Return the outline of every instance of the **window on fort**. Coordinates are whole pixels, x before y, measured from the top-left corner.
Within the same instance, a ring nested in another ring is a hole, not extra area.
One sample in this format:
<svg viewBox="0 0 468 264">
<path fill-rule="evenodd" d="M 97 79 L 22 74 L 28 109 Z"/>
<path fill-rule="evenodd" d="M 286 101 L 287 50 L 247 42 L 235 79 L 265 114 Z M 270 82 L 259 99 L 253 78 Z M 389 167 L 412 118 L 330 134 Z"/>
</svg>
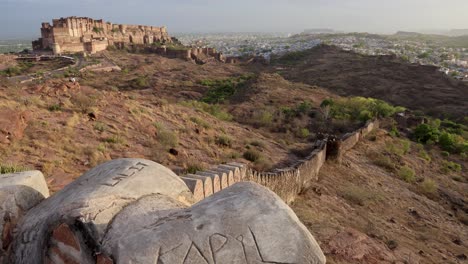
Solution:
<svg viewBox="0 0 468 264">
<path fill-rule="evenodd" d="M 133 43 L 133 39 L 132 36 L 129 36 L 129 42 L 132 43 Z"/>
</svg>

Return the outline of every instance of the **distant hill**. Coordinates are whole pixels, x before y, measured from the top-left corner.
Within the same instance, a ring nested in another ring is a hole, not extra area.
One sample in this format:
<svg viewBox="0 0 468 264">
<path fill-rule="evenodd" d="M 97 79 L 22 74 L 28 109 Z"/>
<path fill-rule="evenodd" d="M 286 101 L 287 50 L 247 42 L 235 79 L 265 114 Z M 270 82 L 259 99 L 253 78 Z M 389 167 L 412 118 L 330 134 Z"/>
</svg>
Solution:
<svg viewBox="0 0 468 264">
<path fill-rule="evenodd" d="M 307 29 L 303 31 L 303 34 L 328 34 L 339 33 L 333 29 L 320 28 L 316 28 L 314 29 Z"/>
<path fill-rule="evenodd" d="M 454 36 L 461 36 L 468 35 L 468 29 L 453 29 L 449 31 L 449 35 Z"/>
<path fill-rule="evenodd" d="M 396 36 L 420 36 L 424 34 L 421 33 L 415 32 L 399 31 L 393 35 Z"/>
<path fill-rule="evenodd" d="M 410 32 L 400 31 L 395 34 L 388 37 L 391 39 L 397 39 L 402 40 L 417 41 L 429 43 L 440 46 L 450 47 L 457 48 L 464 48 L 468 47 L 468 35 L 458 36 L 451 36 L 432 34 L 425 34 L 414 32 Z"/>
<path fill-rule="evenodd" d="M 345 51 L 333 46 L 322 45 L 300 53 L 295 56 L 290 55 L 271 60 L 273 69 L 279 66 L 288 65 L 282 73 L 287 80 L 322 87 L 341 96 L 361 96 L 378 98 L 396 105 L 400 105 L 415 110 L 421 110 L 430 115 L 438 117 L 446 117 L 461 118 L 468 113 L 468 103 L 467 85 L 448 78 L 440 72 L 433 66 L 424 66 L 405 63 L 394 56 L 367 56 Z"/>
</svg>

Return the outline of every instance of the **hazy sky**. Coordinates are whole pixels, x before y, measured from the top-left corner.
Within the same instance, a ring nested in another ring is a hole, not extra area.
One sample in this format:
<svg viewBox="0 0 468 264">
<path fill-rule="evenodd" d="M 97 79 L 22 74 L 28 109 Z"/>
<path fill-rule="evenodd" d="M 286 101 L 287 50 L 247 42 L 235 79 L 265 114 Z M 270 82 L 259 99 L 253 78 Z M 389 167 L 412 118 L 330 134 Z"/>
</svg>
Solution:
<svg viewBox="0 0 468 264">
<path fill-rule="evenodd" d="M 94 18 L 101 18 L 114 23 L 157 25 L 167 25 L 170 32 L 299 32 L 307 28 L 330 28 L 346 31 L 360 31 L 390 33 L 401 30 L 468 28 L 468 0 L 167 0 L 163 1 L 155 0 L 0 0 L 0 38 L 15 38 L 20 37 L 33 38 L 40 35 L 40 23 L 57 18 L 69 16 L 86 16 Z"/>
</svg>

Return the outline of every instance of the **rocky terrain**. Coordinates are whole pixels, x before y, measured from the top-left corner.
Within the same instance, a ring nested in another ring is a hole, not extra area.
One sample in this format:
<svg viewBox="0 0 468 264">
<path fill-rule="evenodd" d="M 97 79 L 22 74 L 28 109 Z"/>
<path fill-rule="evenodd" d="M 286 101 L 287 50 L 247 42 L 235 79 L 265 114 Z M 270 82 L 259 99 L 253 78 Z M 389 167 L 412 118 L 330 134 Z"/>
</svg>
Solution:
<svg viewBox="0 0 468 264">
<path fill-rule="evenodd" d="M 328 163 L 321 169 L 318 182 L 302 194 L 294 204 L 293 209 L 315 236 L 327 257 L 327 263 L 465 263 L 467 258 L 467 242 L 468 230 L 467 225 L 468 175 L 466 170 L 460 173 L 442 173 L 443 163 L 439 151 L 433 149 L 430 153 L 432 159 L 431 163 L 423 159 L 420 154 L 421 148 L 412 143 L 406 154 L 392 152 L 390 147 L 400 144 L 401 139 L 391 137 L 385 130 L 378 130 L 375 134 L 360 142 L 356 147 L 345 154 L 342 165 Z M 414 181 L 407 182 L 401 178 L 398 170 L 388 169 L 388 164 L 396 166 L 409 166 L 415 170 Z M 380 154 L 390 157 L 389 164 L 381 162 Z M 457 181 L 456 175 L 465 178 L 464 182 Z M 462 161 L 465 169 L 468 164 Z"/>
<path fill-rule="evenodd" d="M 286 168 L 308 159 L 318 141 L 328 137 L 327 156 L 339 147 L 340 140 L 363 126 L 367 120 L 384 117 L 382 127 L 364 138 L 353 148 L 338 158 L 328 160 L 320 170 L 318 180 L 303 190 L 292 205 L 294 211 L 316 239 L 330 263 L 462 263 L 466 261 L 467 237 L 467 185 L 466 132 L 462 119 L 467 112 L 463 84 L 452 82 L 428 67 L 403 64 L 392 58 L 366 57 L 328 47 L 321 47 L 301 54 L 282 58 L 270 65 L 251 64 L 227 64 L 212 60 L 202 65 L 179 59 L 170 59 L 154 54 L 142 54 L 123 51 L 106 51 L 100 55 L 117 64 L 121 70 L 108 72 L 79 71 L 72 67 L 60 75 L 21 84 L 0 76 L 0 165 L 2 173 L 34 169 L 42 171 L 50 191 L 66 197 L 81 187 L 79 176 L 104 162 L 129 157 L 156 161 L 181 176 L 211 169 L 216 165 L 234 161 L 241 162 L 258 171 L 269 171 Z M 434 116 L 450 116 L 460 124 L 420 117 L 412 125 L 394 121 L 408 117 L 395 115 L 400 109 L 374 99 L 343 98 L 348 95 L 375 97 L 412 110 L 422 110 Z M 455 149 L 447 149 L 435 139 L 424 139 L 429 132 L 423 131 L 424 145 L 418 143 L 413 134 L 417 126 L 425 122 L 439 130 L 437 135 L 449 132 Z M 58 216 L 45 213 L 38 218 L 39 211 L 49 211 L 59 199 L 52 196 L 31 213 L 31 225 L 44 218 L 56 225 Z M 136 257 L 116 246 L 119 238 L 112 238 L 105 252 L 131 259 Z M 107 230 L 92 239 L 102 242 L 104 237 L 113 233 Z M 72 207 L 65 207 L 59 212 L 74 216 Z M 265 186 L 272 184 L 261 176 L 257 181 Z M 27 252 L 36 252 L 28 246 L 19 246 Z M 188 210 L 205 210 L 202 201 L 197 208 Z M 140 199 L 140 194 L 128 194 L 134 199 Z M 89 184 L 90 193 L 99 193 Z M 86 199 L 78 195 L 77 199 L 86 204 Z M 30 233 L 26 224 L 21 232 Z M 126 198 L 121 196 L 120 210 Z M 76 77 L 77 83 L 70 82 L 70 77 Z M 102 210 L 98 205 L 91 210 Z M 82 214 L 78 205 L 76 213 Z M 193 203 L 185 203 L 185 209 Z"/>
</svg>

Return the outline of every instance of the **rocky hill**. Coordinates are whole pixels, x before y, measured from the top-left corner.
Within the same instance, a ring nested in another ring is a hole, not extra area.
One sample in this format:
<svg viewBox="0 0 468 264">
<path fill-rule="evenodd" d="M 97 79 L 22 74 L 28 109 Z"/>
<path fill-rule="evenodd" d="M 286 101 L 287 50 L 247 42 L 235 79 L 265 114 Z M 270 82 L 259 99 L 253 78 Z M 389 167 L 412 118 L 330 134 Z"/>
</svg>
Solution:
<svg viewBox="0 0 468 264">
<path fill-rule="evenodd" d="M 10 244 L 18 249 L 17 262 L 27 254 L 47 251 L 50 256 L 64 258 L 59 242 L 71 232 L 78 241 L 85 260 L 105 246 L 102 260 L 138 259 L 139 250 L 156 250 L 160 242 L 151 240 L 151 234 L 161 224 L 169 229 L 189 225 L 202 229 L 188 214 L 202 215 L 210 209 L 210 203 L 235 210 L 222 216 L 231 219 L 243 208 L 222 202 L 230 199 L 251 206 L 249 210 L 262 210 L 259 203 L 247 203 L 243 197 L 266 197 L 262 203 L 278 203 L 264 189 L 244 183 L 228 187 L 227 180 L 221 192 L 193 206 L 193 202 L 206 196 L 207 178 L 230 174 L 220 164 L 239 162 L 248 166 L 241 179 L 256 182 L 267 187 L 288 202 L 317 241 L 330 263 L 461 263 L 466 260 L 467 212 L 467 127 L 463 117 L 467 112 L 463 84 L 451 81 L 431 68 L 404 64 L 393 58 L 366 57 L 328 47 L 321 47 L 299 54 L 290 54 L 266 66 L 255 63 L 227 64 L 212 59 L 201 65 L 189 60 L 171 59 L 154 54 L 125 51 L 106 51 L 90 59 L 112 61 L 121 71 L 97 72 L 70 67 L 59 74 L 47 75 L 31 82 L 19 83 L 0 75 L 0 168 L 2 173 L 36 169 L 41 171 L 51 192 L 57 195 L 47 199 L 29 213 L 20 231 L 27 239 Z M 126 168 L 140 171 L 141 167 L 121 158 L 143 159 L 169 176 L 172 187 L 157 190 L 157 179 L 150 178 L 142 193 L 133 189 L 142 182 L 132 179 L 125 195 L 103 192 L 92 179 L 112 185 L 133 174 L 121 171 Z M 135 203 L 127 210 L 136 210 L 147 216 L 133 229 L 125 229 L 129 235 L 136 230 L 151 241 L 146 247 L 128 251 L 135 244 L 129 240 L 120 245 L 121 237 L 112 230 L 112 226 L 124 228 L 131 211 L 124 210 L 131 199 Z M 247 243 L 248 255 L 266 263 L 270 260 L 261 255 L 260 243 L 252 233 L 232 234 L 228 241 Z M 185 254 L 202 263 L 207 253 L 184 239 Z M 269 216 L 298 223 L 287 208 Z M 441 120 L 399 107 L 422 110 L 434 116 L 449 116 L 461 121 Z M 148 222 L 155 214 L 162 218 L 144 235 Z M 102 220 L 102 225 L 89 224 L 86 212 Z M 36 240 L 35 232 L 52 235 L 50 240 Z M 174 213 L 175 219 L 165 222 L 164 208 Z M 239 220 L 243 229 L 258 215 Z M 277 262 L 276 247 L 269 247 L 273 262 Z M 209 227 L 224 232 L 224 227 L 214 223 Z M 220 247 L 220 258 L 230 257 L 237 249 L 225 255 Z M 103 171 L 114 171 L 113 166 L 123 175 L 117 176 Z M 322 255 L 318 254 L 313 263 L 322 263 Z M 163 252 L 178 251 L 175 244 Z M 148 197 L 156 193 L 172 198 Z M 300 223 L 290 227 L 304 231 Z M 303 247 L 315 247 L 307 239 Z M 194 195 L 197 188 L 202 191 L 201 197 Z M 72 224 L 77 215 L 85 217 Z M 109 220 L 120 214 L 115 223 Z M 172 233 L 160 231 L 168 238 Z"/>
</svg>

